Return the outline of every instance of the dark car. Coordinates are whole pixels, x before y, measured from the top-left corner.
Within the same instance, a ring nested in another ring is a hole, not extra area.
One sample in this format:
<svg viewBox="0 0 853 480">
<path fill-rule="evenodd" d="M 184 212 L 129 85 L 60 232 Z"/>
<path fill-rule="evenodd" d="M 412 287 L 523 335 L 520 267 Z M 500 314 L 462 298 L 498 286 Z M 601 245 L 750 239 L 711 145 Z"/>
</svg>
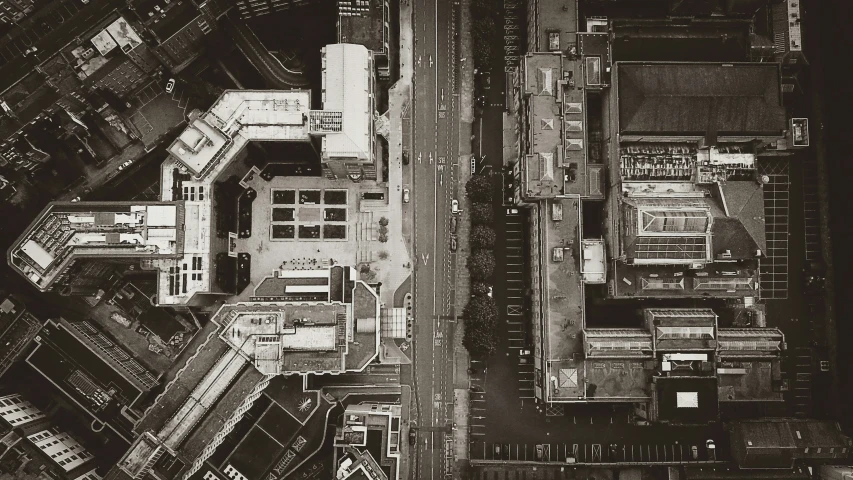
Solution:
<svg viewBox="0 0 853 480">
<path fill-rule="evenodd" d="M 402 152 L 402 160 L 404 165 L 409 165 L 409 156 L 408 151 L 403 150 L 405 151 Z"/>
<path fill-rule="evenodd" d="M 409 443 L 412 444 L 416 443 L 417 437 L 417 432 L 414 426 L 409 429 Z"/>
<path fill-rule="evenodd" d="M 451 234 L 456 234 L 458 225 L 458 220 L 456 216 L 452 217 L 451 218 L 450 230 Z"/>
<path fill-rule="evenodd" d="M 503 459 L 505 460 L 509 460 L 510 458 L 510 449 L 509 444 L 503 444 L 502 448 L 503 450 Z"/>
<path fill-rule="evenodd" d="M 450 248 L 451 252 L 456 252 L 458 247 L 457 240 L 456 236 L 454 234 L 450 239 Z"/>
</svg>

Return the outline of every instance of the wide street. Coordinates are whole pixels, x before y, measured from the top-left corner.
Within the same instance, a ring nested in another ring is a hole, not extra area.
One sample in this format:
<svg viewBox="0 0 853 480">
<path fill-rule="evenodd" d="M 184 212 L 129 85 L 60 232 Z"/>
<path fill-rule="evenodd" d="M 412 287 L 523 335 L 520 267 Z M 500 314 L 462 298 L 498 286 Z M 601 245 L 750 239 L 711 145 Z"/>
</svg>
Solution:
<svg viewBox="0 0 853 480">
<path fill-rule="evenodd" d="M 449 428 L 452 424 L 452 344 L 453 318 L 459 311 L 454 309 L 456 254 L 450 251 L 451 200 L 457 197 L 458 117 L 458 98 L 455 94 L 455 33 L 453 9 L 459 7 L 447 0 L 421 0 L 413 2 L 414 68 L 414 100 L 412 110 L 412 147 L 409 153 L 413 179 L 411 195 L 414 213 L 414 251 L 415 381 L 419 430 L 412 472 L 418 472 L 418 478 L 435 479 L 451 473 L 452 461 Z"/>
</svg>

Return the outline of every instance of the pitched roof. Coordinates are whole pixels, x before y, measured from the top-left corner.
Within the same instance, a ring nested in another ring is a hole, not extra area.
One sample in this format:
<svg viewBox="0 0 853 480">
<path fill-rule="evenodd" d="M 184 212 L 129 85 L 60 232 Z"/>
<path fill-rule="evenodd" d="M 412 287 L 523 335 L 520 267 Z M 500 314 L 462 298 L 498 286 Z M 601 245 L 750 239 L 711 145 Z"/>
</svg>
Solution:
<svg viewBox="0 0 853 480">
<path fill-rule="evenodd" d="M 763 188 L 755 182 L 749 181 L 730 181 L 719 186 L 719 193 L 726 208 L 728 216 L 715 218 L 713 229 L 715 253 L 727 249 L 731 250 L 734 258 L 753 257 L 756 248 L 766 252 L 766 239 L 763 194 Z"/>
<path fill-rule="evenodd" d="M 780 134 L 785 128 L 785 112 L 781 102 L 780 73 L 776 64 L 736 64 L 727 66 L 703 63 L 653 63 L 649 64 L 617 63 L 620 134 L 677 134 L 704 135 L 710 132 L 722 135 Z"/>
</svg>

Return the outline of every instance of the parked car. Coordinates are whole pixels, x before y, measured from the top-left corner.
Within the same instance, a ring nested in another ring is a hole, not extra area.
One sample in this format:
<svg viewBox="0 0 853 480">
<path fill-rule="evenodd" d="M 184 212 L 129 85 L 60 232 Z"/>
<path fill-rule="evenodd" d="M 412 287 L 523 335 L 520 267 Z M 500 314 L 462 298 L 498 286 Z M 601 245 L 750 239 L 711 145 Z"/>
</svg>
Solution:
<svg viewBox="0 0 853 480">
<path fill-rule="evenodd" d="M 490 285 L 488 288 L 487 296 L 491 298 L 493 297 L 493 286 Z"/>
<path fill-rule="evenodd" d="M 538 461 L 543 461 L 544 449 L 542 444 L 537 444 L 535 447 L 535 460 Z"/>
<path fill-rule="evenodd" d="M 709 460 L 716 460 L 716 452 L 715 443 L 713 439 L 709 439 L 707 440 L 706 441 L 706 447 L 708 454 Z"/>
<path fill-rule="evenodd" d="M 459 204 L 458 200 L 454 199 L 451 202 L 451 213 L 456 214 L 462 211 L 459 208 Z"/>
<path fill-rule="evenodd" d="M 502 456 L 501 445 L 499 444 L 494 444 L 494 458 L 496 459 L 500 459 Z"/>
<path fill-rule="evenodd" d="M 507 208 L 507 215 L 517 215 L 519 212 L 517 208 Z"/>
<path fill-rule="evenodd" d="M 405 151 L 402 152 L 402 160 L 404 165 L 409 165 L 409 156 L 408 151 L 403 150 Z"/>
<path fill-rule="evenodd" d="M 519 355 L 522 356 L 528 356 L 532 355 L 532 351 L 529 349 L 522 349 L 519 351 Z"/>
<path fill-rule="evenodd" d="M 118 167 L 118 171 L 121 171 L 125 169 L 130 166 L 133 162 L 133 160 L 127 160 Z"/>
<path fill-rule="evenodd" d="M 456 234 L 458 223 L 457 216 L 456 218 L 455 216 L 451 218 L 451 224 L 450 228 L 451 234 Z"/>
<path fill-rule="evenodd" d="M 409 203 L 410 199 L 410 192 L 408 188 L 404 188 L 406 189 L 403 189 L 403 202 L 405 203 Z"/>
<path fill-rule="evenodd" d="M 524 365 L 531 364 L 532 363 L 530 358 L 526 357 L 520 357 L 519 359 L 519 363 L 520 365 Z"/>
<path fill-rule="evenodd" d="M 503 444 L 502 448 L 503 452 L 503 459 L 505 460 L 509 460 L 510 456 L 510 449 L 509 444 Z"/>
<path fill-rule="evenodd" d="M 694 460 L 698 460 L 698 447 L 695 445 L 694 444 L 691 448 L 691 458 Z"/>
<path fill-rule="evenodd" d="M 409 429 L 409 442 L 410 444 L 414 444 L 416 442 L 417 438 L 417 433 L 416 429 L 413 427 Z"/>
<path fill-rule="evenodd" d="M 458 247 L 457 238 L 454 234 L 450 238 L 450 248 L 451 252 L 456 252 Z"/>
<path fill-rule="evenodd" d="M 170 78 L 167 82 L 165 90 L 166 90 L 166 93 L 172 93 L 174 89 L 176 82 L 175 78 Z"/>
</svg>

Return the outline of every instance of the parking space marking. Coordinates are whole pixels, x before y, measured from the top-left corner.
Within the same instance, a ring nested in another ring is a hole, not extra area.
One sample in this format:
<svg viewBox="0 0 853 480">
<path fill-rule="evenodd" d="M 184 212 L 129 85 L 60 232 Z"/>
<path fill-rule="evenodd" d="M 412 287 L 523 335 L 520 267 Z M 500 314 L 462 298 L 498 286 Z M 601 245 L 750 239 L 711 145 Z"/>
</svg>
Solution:
<svg viewBox="0 0 853 480">
<path fill-rule="evenodd" d="M 764 194 L 764 201 L 766 221 L 765 225 L 767 241 L 766 260 L 762 262 L 761 277 L 762 297 L 770 299 L 786 299 L 788 292 L 788 262 L 789 198 L 790 185 L 789 174 L 789 164 L 785 158 L 777 161 L 763 162 L 763 173 L 771 180 L 765 185 Z"/>
</svg>

